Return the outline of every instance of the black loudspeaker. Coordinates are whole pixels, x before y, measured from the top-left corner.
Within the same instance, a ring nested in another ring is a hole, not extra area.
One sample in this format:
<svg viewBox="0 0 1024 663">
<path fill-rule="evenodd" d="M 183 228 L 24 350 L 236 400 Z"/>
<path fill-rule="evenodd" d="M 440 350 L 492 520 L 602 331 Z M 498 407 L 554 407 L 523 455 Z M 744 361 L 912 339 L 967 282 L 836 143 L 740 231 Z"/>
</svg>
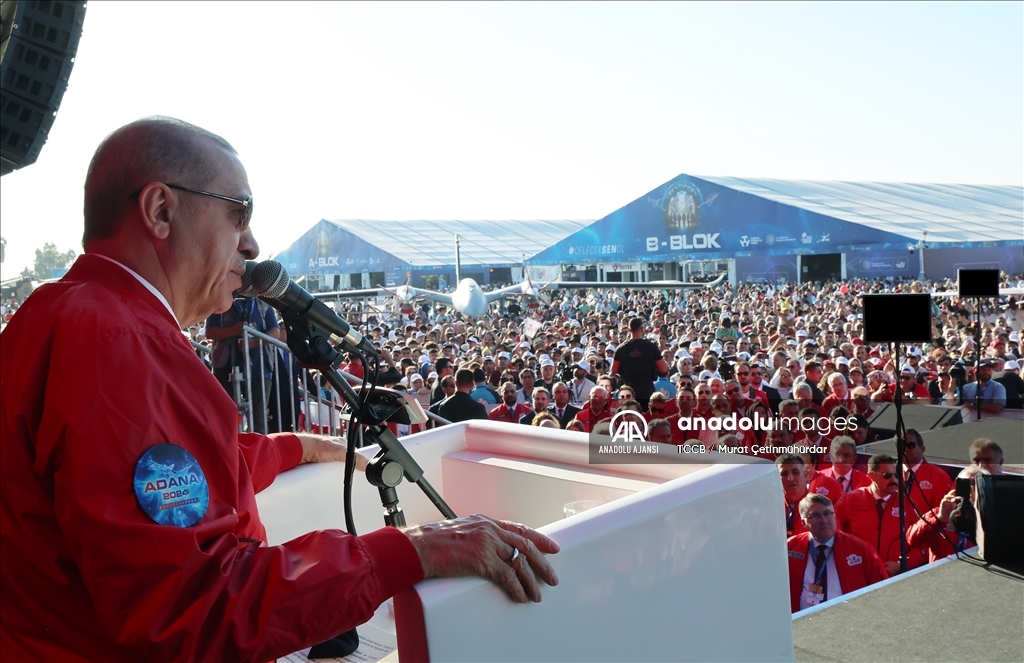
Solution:
<svg viewBox="0 0 1024 663">
<path fill-rule="evenodd" d="M 932 406 L 924 407 L 917 405 L 905 405 L 902 409 L 902 414 L 905 427 L 914 429 L 921 432 L 947 426 L 958 425 L 963 422 L 960 408 L 947 406 Z M 883 439 L 895 436 L 896 424 L 896 410 L 894 405 L 890 403 L 880 404 L 869 420 L 870 429 Z"/>
<path fill-rule="evenodd" d="M 864 341 L 871 344 L 895 342 L 919 343 L 930 342 L 932 338 L 932 324 L 931 295 L 926 294 L 882 294 L 862 295 L 864 323 Z"/>
<path fill-rule="evenodd" d="M 958 269 L 958 293 L 960 297 L 976 298 L 995 297 L 999 296 L 999 270 L 994 269 L 984 270 L 974 270 Z"/>
<path fill-rule="evenodd" d="M 1024 512 L 1024 476 L 999 475 L 995 476 L 980 474 L 975 477 L 977 525 L 976 536 L 982 558 L 991 563 L 1017 565 L 1024 564 L 1024 520 L 1021 516 Z"/>
<path fill-rule="evenodd" d="M 4 38 L 0 60 L 0 176 L 35 163 L 51 129 L 67 86 L 82 33 L 86 8 L 84 0 L 7 0 L 0 11 L 0 33 Z"/>
</svg>

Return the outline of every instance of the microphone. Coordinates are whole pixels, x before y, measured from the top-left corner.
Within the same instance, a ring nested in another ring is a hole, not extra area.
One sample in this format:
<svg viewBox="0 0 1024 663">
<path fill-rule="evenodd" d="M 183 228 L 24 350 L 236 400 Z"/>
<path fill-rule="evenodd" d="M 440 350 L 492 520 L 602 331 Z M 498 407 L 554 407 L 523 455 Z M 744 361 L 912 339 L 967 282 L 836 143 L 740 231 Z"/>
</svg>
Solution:
<svg viewBox="0 0 1024 663">
<path fill-rule="evenodd" d="M 346 351 L 356 351 L 377 357 L 378 353 L 371 343 L 332 310 L 290 279 L 283 265 L 273 260 L 268 260 L 257 264 L 252 273 L 251 286 L 259 297 L 266 300 L 277 308 L 286 308 L 302 316 L 315 327 L 336 337 Z"/>
<path fill-rule="evenodd" d="M 251 298 L 258 295 L 252 284 L 252 276 L 255 269 L 260 263 L 251 260 L 246 261 L 245 272 L 242 278 L 242 283 L 240 288 L 233 293 L 237 297 Z"/>
</svg>

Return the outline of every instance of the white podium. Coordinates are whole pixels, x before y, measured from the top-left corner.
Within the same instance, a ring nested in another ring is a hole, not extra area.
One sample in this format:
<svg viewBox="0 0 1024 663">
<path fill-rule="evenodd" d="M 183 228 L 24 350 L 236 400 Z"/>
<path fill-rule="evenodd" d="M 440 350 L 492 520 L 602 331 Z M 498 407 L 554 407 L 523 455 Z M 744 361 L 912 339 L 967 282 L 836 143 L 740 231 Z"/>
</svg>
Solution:
<svg viewBox="0 0 1024 663">
<path fill-rule="evenodd" d="M 712 464 L 590 465 L 586 434 L 478 420 L 402 438 L 429 480 L 458 515 L 479 513 L 524 523 L 559 541 L 561 552 L 550 557 L 561 584 L 544 588 L 541 604 L 513 604 L 499 587 L 481 578 L 427 580 L 394 598 L 396 620 L 384 606 L 371 621 L 374 628 L 397 633 L 398 656 L 401 661 L 756 661 L 794 660 L 781 485 L 773 463 L 731 463 L 721 455 Z M 257 498 L 271 544 L 283 542 L 315 529 L 344 528 L 341 463 L 303 466 L 283 474 Z M 353 511 L 360 534 L 384 526 L 378 491 L 357 471 L 353 491 Z M 440 514 L 415 485 L 403 482 L 398 491 L 409 524 L 439 520 Z M 604 505 L 564 520 L 563 505 L 581 499 L 604 501 Z M 372 458 L 376 446 L 358 452 Z"/>
</svg>

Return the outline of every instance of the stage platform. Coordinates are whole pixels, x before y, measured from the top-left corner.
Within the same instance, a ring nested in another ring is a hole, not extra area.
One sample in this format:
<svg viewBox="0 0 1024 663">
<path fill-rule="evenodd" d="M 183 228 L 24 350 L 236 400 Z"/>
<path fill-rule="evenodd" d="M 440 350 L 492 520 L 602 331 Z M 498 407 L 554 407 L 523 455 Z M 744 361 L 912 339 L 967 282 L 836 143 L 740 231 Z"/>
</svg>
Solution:
<svg viewBox="0 0 1024 663">
<path fill-rule="evenodd" d="M 932 663 L 951 661 L 1024 661 L 1024 568 L 1008 568 L 989 565 L 975 553 L 948 559 L 850 595 L 794 615 L 793 628 L 795 660 L 801 662 L 925 661 Z"/>
<path fill-rule="evenodd" d="M 1004 452 L 1004 471 L 1020 474 L 1024 473 L 1024 422 L 1016 419 L 994 417 L 943 428 L 938 428 L 921 432 L 926 448 L 926 458 L 932 463 L 965 467 L 972 463 L 968 455 L 968 450 L 973 441 L 979 438 L 988 438 L 998 443 Z M 896 454 L 895 439 L 891 439 L 860 446 L 858 452 L 868 456 L 880 453 Z"/>
</svg>

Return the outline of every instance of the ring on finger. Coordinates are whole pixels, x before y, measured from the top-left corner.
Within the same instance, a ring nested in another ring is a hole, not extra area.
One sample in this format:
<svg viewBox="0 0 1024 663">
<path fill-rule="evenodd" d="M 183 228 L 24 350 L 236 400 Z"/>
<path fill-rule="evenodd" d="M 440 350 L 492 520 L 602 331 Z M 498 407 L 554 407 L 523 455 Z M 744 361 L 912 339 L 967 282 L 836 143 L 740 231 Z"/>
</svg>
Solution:
<svg viewBox="0 0 1024 663">
<path fill-rule="evenodd" d="M 517 564 L 521 554 L 518 548 L 513 547 L 513 551 L 511 557 L 503 561 L 510 566 L 515 567 Z"/>
</svg>

